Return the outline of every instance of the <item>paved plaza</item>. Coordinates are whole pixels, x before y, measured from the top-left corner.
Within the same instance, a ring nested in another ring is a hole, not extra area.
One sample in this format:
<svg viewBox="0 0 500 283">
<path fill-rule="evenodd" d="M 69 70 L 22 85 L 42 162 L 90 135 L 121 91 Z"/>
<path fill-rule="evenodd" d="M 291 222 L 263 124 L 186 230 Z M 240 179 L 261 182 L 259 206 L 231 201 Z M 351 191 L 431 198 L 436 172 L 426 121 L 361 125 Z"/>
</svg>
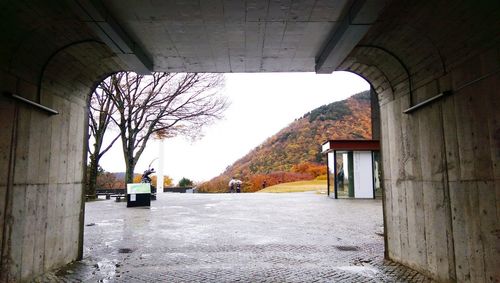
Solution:
<svg viewBox="0 0 500 283">
<path fill-rule="evenodd" d="M 84 259 L 40 278 L 36 281 L 83 282 L 429 282 L 426 277 L 406 267 L 384 260 L 382 205 L 380 200 L 334 200 L 315 193 L 271 194 L 184 194 L 162 193 L 150 208 L 126 208 L 126 204 L 107 200 L 86 203 Z"/>
</svg>

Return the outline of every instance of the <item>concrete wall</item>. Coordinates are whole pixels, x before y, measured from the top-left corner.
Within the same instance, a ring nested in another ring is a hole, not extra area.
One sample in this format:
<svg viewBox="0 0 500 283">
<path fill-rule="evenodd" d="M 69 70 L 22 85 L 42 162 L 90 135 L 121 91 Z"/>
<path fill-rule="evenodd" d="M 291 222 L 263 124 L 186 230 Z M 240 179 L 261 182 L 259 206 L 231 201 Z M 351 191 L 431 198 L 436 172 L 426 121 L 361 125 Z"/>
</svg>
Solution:
<svg viewBox="0 0 500 283">
<path fill-rule="evenodd" d="M 497 266 L 499 262 L 498 232 L 499 176 L 500 149 L 499 145 L 500 97 L 498 90 L 500 78 L 498 73 L 462 89 L 441 101 L 423 108 L 410 115 L 402 114 L 402 110 L 406 108 L 408 96 L 401 96 L 381 106 L 384 155 L 391 157 L 384 162 L 387 232 L 389 257 L 425 272 L 440 280 L 447 281 L 493 282 L 500 277 Z M 480 58 L 475 63 L 469 61 L 466 70 L 451 71 L 452 88 L 457 89 L 464 83 L 462 75 L 474 64 L 480 64 Z M 417 94 L 425 95 L 434 89 L 432 84 L 417 90 Z M 498 55 L 491 58 L 500 62 Z"/>
<path fill-rule="evenodd" d="M 122 69 L 118 59 L 102 44 L 92 39 L 91 33 L 71 16 L 67 16 L 67 7 L 56 1 L 51 4 L 45 1 L 38 3 L 12 2 L 2 6 L 0 13 L 4 24 L 1 30 L 2 50 L 0 57 L 0 234 L 1 257 L 0 282 L 28 281 L 47 270 L 66 264 L 81 257 L 83 244 L 83 218 L 84 206 L 82 202 L 84 167 L 87 136 L 87 99 L 95 83 L 113 71 Z M 59 111 L 59 115 L 52 116 L 31 106 L 14 100 L 4 92 L 17 94 Z"/>
<path fill-rule="evenodd" d="M 85 101 L 54 95 L 51 98 L 53 107 L 60 111 L 60 115 L 51 116 L 27 106 L 16 103 L 2 96 L 3 110 L 0 114 L 4 125 L 8 125 L 9 129 L 8 135 L 2 137 L 10 156 L 10 160 L 3 164 L 9 164 L 5 180 L 10 183 L 2 190 L 5 225 L 3 224 L 2 275 L 7 282 L 30 278 L 34 275 L 61 264 L 77 259 L 81 238 L 79 237 L 82 212 L 82 189 L 83 163 L 82 154 L 84 137 Z M 12 141 L 9 145 L 8 140 Z"/>
<path fill-rule="evenodd" d="M 441 282 L 498 282 L 500 278 L 500 138 L 500 39 L 497 28 L 500 24 L 499 6 L 467 3 L 433 2 L 393 2 L 382 17 L 389 20 L 378 23 L 340 68 L 358 73 L 370 81 L 379 95 L 385 195 L 384 208 L 388 257 L 427 274 Z M 402 114 L 409 107 L 449 89 L 453 94 L 408 114 Z"/>
<path fill-rule="evenodd" d="M 82 202 L 84 171 L 87 135 L 87 98 L 97 77 L 90 78 L 82 76 L 82 72 L 75 71 L 68 51 L 47 70 L 43 84 L 42 103 L 60 112 L 52 116 L 31 106 L 18 102 L 7 96 L 0 96 L 0 121 L 2 134 L 0 140 L 1 153 L 0 166 L 0 225 L 2 249 L 2 271 L 0 277 L 0 282 L 10 282 L 30 279 L 34 276 L 77 259 L 82 256 L 84 206 Z M 36 94 L 37 86 L 18 77 L 2 71 L 1 90 L 33 98 Z M 93 69 L 89 66 L 85 71 Z"/>
</svg>

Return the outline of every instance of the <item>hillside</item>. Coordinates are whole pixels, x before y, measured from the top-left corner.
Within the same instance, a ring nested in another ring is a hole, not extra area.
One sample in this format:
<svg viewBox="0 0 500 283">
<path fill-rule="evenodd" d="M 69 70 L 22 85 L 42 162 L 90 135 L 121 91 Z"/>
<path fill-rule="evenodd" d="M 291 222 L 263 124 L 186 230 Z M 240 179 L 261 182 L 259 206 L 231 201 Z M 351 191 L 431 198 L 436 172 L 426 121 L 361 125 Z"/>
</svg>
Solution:
<svg viewBox="0 0 500 283">
<path fill-rule="evenodd" d="M 325 158 L 321 153 L 321 144 L 328 139 L 371 139 L 371 122 L 370 99 L 369 90 L 352 96 L 348 99 L 321 106 L 307 113 L 303 117 L 299 118 L 244 156 L 226 169 L 221 175 L 202 185 L 201 189 L 207 191 L 224 191 L 228 179 L 232 176 L 236 176 L 244 181 L 248 192 L 257 189 L 255 184 L 251 189 L 251 182 L 256 183 L 256 177 L 261 175 L 260 182 L 264 179 L 263 175 L 275 175 L 279 172 L 293 172 L 297 175 L 284 174 L 276 177 L 278 183 L 306 179 L 306 176 L 300 176 L 301 173 L 311 173 L 306 170 L 298 170 L 299 164 L 306 164 L 310 167 L 325 164 Z M 222 186 L 221 190 L 217 189 Z"/>
</svg>

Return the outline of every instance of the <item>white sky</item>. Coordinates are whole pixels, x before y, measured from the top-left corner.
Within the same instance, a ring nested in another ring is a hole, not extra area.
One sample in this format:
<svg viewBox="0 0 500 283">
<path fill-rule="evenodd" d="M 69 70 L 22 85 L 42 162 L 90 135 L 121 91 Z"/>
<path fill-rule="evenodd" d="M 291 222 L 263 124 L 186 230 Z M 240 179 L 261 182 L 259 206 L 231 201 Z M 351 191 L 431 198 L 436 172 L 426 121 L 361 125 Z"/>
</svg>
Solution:
<svg viewBox="0 0 500 283">
<path fill-rule="evenodd" d="M 231 104 L 225 112 L 225 118 L 203 129 L 204 136 L 192 143 L 181 137 L 164 140 L 164 174 L 174 178 L 175 184 L 183 177 L 196 181 L 205 181 L 222 173 L 227 167 L 283 128 L 304 114 L 322 105 L 344 99 L 356 93 L 369 89 L 368 83 L 358 76 L 347 72 L 336 72 L 329 75 L 320 75 L 313 73 L 264 73 L 226 74 L 226 85 L 223 90 Z M 107 172 L 125 172 L 125 167 L 121 150 L 121 142 L 118 140 L 110 151 L 104 155 L 101 161 L 101 165 Z M 158 169 L 158 163 L 159 147 L 159 141 L 150 141 L 135 169 L 136 173 L 142 173 L 153 160 L 152 168 Z"/>
</svg>

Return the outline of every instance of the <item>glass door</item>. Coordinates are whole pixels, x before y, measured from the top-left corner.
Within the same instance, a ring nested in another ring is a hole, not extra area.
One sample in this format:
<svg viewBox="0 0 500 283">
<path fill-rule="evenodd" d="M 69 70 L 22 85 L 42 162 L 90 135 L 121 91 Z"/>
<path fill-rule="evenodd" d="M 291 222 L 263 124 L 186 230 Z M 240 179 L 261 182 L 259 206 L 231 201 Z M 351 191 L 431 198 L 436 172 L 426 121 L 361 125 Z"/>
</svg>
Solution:
<svg viewBox="0 0 500 283">
<path fill-rule="evenodd" d="M 336 175 L 336 186 L 337 198 L 354 197 L 354 189 L 353 158 L 353 151 L 336 151 L 335 157 Z"/>
</svg>

